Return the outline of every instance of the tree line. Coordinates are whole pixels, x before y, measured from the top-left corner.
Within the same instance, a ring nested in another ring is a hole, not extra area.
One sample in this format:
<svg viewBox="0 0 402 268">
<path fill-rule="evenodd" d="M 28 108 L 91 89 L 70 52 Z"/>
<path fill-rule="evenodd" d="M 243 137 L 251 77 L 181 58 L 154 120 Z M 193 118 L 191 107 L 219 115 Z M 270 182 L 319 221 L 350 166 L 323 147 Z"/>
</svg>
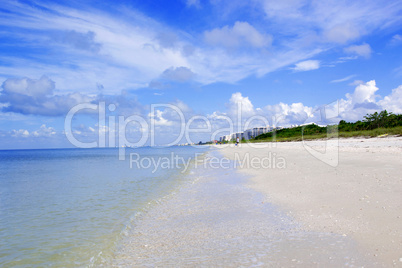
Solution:
<svg viewBox="0 0 402 268">
<path fill-rule="evenodd" d="M 402 114 L 397 114 L 389 113 L 385 110 L 380 112 L 381 113 L 376 112 L 372 114 L 368 114 L 365 116 L 363 121 L 359 121 L 352 123 L 347 122 L 343 120 L 340 121 L 338 127 L 339 131 L 352 131 L 371 130 L 379 128 L 389 128 L 393 127 L 402 126 Z"/>
<path fill-rule="evenodd" d="M 380 112 L 376 112 L 372 114 L 367 114 L 362 121 L 350 122 L 346 122 L 345 120 L 341 120 L 338 125 L 319 126 L 315 124 L 308 125 L 282 129 L 262 134 L 254 138 L 254 140 L 262 140 L 269 139 L 274 137 L 279 138 L 295 138 L 303 136 L 311 136 L 329 133 L 338 131 L 341 132 L 346 132 L 361 131 L 372 130 L 380 128 L 391 128 L 398 127 L 402 126 L 402 114 L 397 114 L 389 113 L 385 110 Z"/>
</svg>

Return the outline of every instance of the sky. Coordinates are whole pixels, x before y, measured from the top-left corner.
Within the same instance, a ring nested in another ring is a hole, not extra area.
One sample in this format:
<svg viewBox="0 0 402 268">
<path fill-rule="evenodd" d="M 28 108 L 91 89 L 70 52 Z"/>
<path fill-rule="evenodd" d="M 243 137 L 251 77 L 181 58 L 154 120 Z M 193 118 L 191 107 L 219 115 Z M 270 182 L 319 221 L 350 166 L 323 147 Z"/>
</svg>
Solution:
<svg viewBox="0 0 402 268">
<path fill-rule="evenodd" d="M 402 113 L 402 0 L 355 1 L 261 0 L 240 1 L 236 0 L 106 1 L 34 1 L 2 0 L 0 4 L 0 149 L 13 149 L 161 145 L 212 140 L 220 136 L 258 126 L 289 126 L 312 122 L 320 124 L 362 120 L 364 115 L 385 109 L 389 112 Z"/>
</svg>

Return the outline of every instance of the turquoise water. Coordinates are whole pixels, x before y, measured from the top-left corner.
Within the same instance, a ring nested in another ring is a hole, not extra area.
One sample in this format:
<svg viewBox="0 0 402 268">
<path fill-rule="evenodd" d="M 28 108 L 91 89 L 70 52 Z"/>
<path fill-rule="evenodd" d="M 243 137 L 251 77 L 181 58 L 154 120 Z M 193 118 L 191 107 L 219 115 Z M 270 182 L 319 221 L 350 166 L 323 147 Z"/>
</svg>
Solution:
<svg viewBox="0 0 402 268">
<path fill-rule="evenodd" d="M 195 148 L 184 147 L 126 149 L 126 161 L 118 161 L 118 149 L 76 149 L 0 151 L 0 267 L 25 267 L 40 266 L 73 267 L 98 266 L 111 258 L 116 245 L 137 214 L 145 210 L 155 202 L 175 190 L 180 184 L 189 179 L 183 163 L 208 150 L 202 147 Z M 134 158 L 140 166 L 135 163 L 130 167 L 130 153 L 135 153 Z M 160 159 L 159 167 L 154 165 Z"/>
</svg>

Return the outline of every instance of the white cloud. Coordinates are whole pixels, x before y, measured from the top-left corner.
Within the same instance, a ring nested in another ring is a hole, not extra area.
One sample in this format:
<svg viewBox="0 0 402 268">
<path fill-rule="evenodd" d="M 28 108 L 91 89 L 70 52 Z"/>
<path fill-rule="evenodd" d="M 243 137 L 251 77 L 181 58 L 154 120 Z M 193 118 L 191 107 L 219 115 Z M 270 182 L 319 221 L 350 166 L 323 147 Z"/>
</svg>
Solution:
<svg viewBox="0 0 402 268">
<path fill-rule="evenodd" d="M 293 67 L 293 70 L 298 71 L 308 71 L 318 69 L 320 66 L 320 61 L 316 60 L 306 60 L 308 61 L 303 61 L 296 64 L 295 63 L 295 67 Z"/>
<path fill-rule="evenodd" d="M 344 24 L 339 24 L 332 27 L 325 31 L 325 37 L 326 37 L 328 41 L 342 44 L 347 42 L 351 40 L 357 39 L 361 34 L 359 31 L 353 24 L 349 23 L 342 23 Z"/>
<path fill-rule="evenodd" d="M 212 114 L 208 115 L 207 116 L 208 119 L 213 120 L 227 120 L 227 118 L 228 118 L 226 113 L 221 113 L 216 111 L 215 110 Z"/>
<path fill-rule="evenodd" d="M 312 107 L 304 105 L 303 103 L 293 103 L 289 104 L 281 102 L 277 104 L 267 105 L 261 109 L 255 109 L 248 97 L 244 97 L 241 93 L 234 93 L 230 99 L 230 104 L 228 107 L 228 113 L 215 112 L 208 116 L 213 121 L 216 126 L 221 126 L 219 120 L 225 121 L 228 115 L 235 123 L 237 118 L 236 103 L 241 103 L 243 107 L 247 107 L 242 114 L 242 125 L 248 119 L 253 116 L 263 116 L 271 125 L 282 126 L 288 126 L 296 124 L 302 124 L 308 122 L 313 122 L 325 124 L 331 122 L 333 123 L 342 119 L 349 121 L 363 120 L 363 116 L 368 113 L 372 113 L 386 109 L 389 112 L 398 113 L 402 113 L 401 102 L 402 104 L 402 85 L 392 91 L 392 94 L 381 99 L 379 95 L 375 95 L 379 89 L 376 85 L 375 79 L 364 83 L 358 84 L 352 93 L 347 93 L 344 98 L 325 106 L 326 115 L 325 122 L 322 122 L 319 106 Z"/>
<path fill-rule="evenodd" d="M 248 97 L 243 97 L 241 93 L 239 92 L 232 94 L 232 95 L 229 101 L 229 110 L 231 115 L 238 115 L 238 112 L 245 116 L 249 116 L 253 114 L 254 114 L 254 109 L 253 105 L 249 99 Z"/>
<path fill-rule="evenodd" d="M 195 6 L 195 7 L 199 8 L 201 7 L 200 0 L 186 0 L 186 4 L 188 7 Z"/>
<path fill-rule="evenodd" d="M 352 94 L 348 93 L 346 95 L 346 99 L 339 99 L 339 118 L 349 121 L 353 121 L 362 120 L 364 115 L 377 111 L 381 110 L 381 108 L 376 101 L 379 96 L 375 95 L 378 89 L 374 80 L 373 80 L 357 85 L 353 93 Z"/>
<path fill-rule="evenodd" d="M 402 65 L 398 67 L 393 70 L 393 74 L 394 73 L 398 76 L 402 76 Z"/>
<path fill-rule="evenodd" d="M 297 103 L 287 104 L 281 102 L 278 104 L 272 105 L 268 105 L 263 108 L 263 111 L 268 118 L 271 119 L 273 125 L 278 126 L 288 126 L 292 124 L 301 124 L 307 121 L 313 114 L 313 108 L 306 106 L 301 103 Z"/>
<path fill-rule="evenodd" d="M 262 3 L 264 10 L 269 17 L 280 18 L 285 18 L 289 19 L 294 18 L 299 18 L 303 15 L 301 11 L 301 8 L 306 5 L 306 1 L 304 0 L 284 0 L 280 1 L 272 0 L 264 0 L 266 1 L 262 1 Z"/>
<path fill-rule="evenodd" d="M 11 135 L 11 136 L 16 137 L 21 137 L 25 138 L 29 137 L 30 134 L 28 130 L 21 129 L 19 130 L 12 130 Z"/>
<path fill-rule="evenodd" d="M 372 81 L 369 81 L 365 84 L 361 84 L 356 87 L 354 92 L 351 96 L 352 99 L 354 104 L 356 103 L 371 102 L 375 102 L 376 97 L 375 92 L 380 88 L 376 87 L 376 83 L 375 80 L 370 80 Z"/>
<path fill-rule="evenodd" d="M 221 28 L 216 28 L 210 31 L 206 31 L 204 34 L 205 39 L 208 44 L 221 46 L 229 48 L 233 48 L 245 46 L 249 46 L 259 48 L 265 47 L 270 45 L 272 41 L 272 37 L 268 35 L 264 35 L 259 32 L 252 26 L 249 23 L 237 21 L 233 27 L 225 26 Z"/>
<path fill-rule="evenodd" d="M 346 77 L 338 79 L 336 79 L 329 82 L 331 83 L 338 83 L 347 81 L 356 76 L 357 75 L 351 75 Z"/>
<path fill-rule="evenodd" d="M 393 36 L 389 43 L 389 45 L 393 46 L 397 46 L 401 44 L 402 44 L 402 35 L 398 34 L 397 34 Z"/>
<path fill-rule="evenodd" d="M 216 129 L 227 127 L 223 125 L 227 124 L 228 116 L 232 121 L 236 129 L 238 128 L 243 129 L 245 122 L 251 118 L 254 118 L 248 127 L 256 127 L 264 125 L 264 122 L 268 122 L 269 125 L 282 126 L 288 126 L 292 124 L 301 124 L 313 116 L 313 108 L 306 106 L 301 103 L 296 103 L 288 104 L 280 102 L 280 103 L 273 105 L 268 105 L 262 108 L 254 108 L 254 106 L 249 98 L 244 96 L 239 92 L 232 94 L 232 95 L 229 101 L 227 113 L 215 112 L 208 116 L 209 119 L 213 120 L 215 130 Z M 265 118 L 265 120 L 261 120 L 261 118 Z M 237 121 L 241 118 L 241 122 Z M 239 111 L 241 116 L 239 117 Z"/>
<path fill-rule="evenodd" d="M 358 56 L 354 55 L 354 56 L 341 57 L 334 63 L 343 63 L 349 61 L 358 59 Z"/>
<path fill-rule="evenodd" d="M 77 92 L 66 94 L 56 94 L 55 84 L 49 77 L 44 76 L 39 79 L 23 78 L 19 78 L 7 79 L 2 86 L 3 90 L 0 93 L 0 111 L 17 113 L 27 115 L 31 114 L 35 115 L 54 116 L 59 116 L 64 115 L 74 106 L 81 103 L 94 103 L 103 101 L 109 104 L 113 103 L 117 108 L 116 112 L 123 115 L 141 114 L 143 109 L 142 105 L 138 103 L 136 99 L 125 93 L 118 95 L 105 95 L 101 92 L 96 95 L 85 95 Z"/>
<path fill-rule="evenodd" d="M 379 102 L 379 103 L 383 109 L 385 109 L 389 112 L 397 113 L 398 114 L 402 114 L 402 85 L 392 90 L 392 93 L 388 96 L 384 97 L 384 99 L 380 101 Z"/>
<path fill-rule="evenodd" d="M 95 42 L 95 33 L 91 31 L 89 31 L 85 33 L 78 32 L 74 30 L 70 30 L 72 31 L 59 32 L 55 34 L 54 33 L 53 39 L 59 43 L 72 46 L 74 48 L 88 51 L 96 53 L 100 51 L 101 47 L 100 43 Z"/>
<path fill-rule="evenodd" d="M 176 68 L 172 67 L 170 68 L 165 70 L 162 75 L 162 78 L 164 78 L 175 81 L 180 82 L 185 82 L 190 80 L 194 78 L 196 76 L 195 75 L 189 68 L 183 67 L 178 67 Z"/>
<path fill-rule="evenodd" d="M 375 30 L 388 28 L 399 24 L 399 13 L 402 8 L 400 3 L 390 1 L 386 2 L 380 1 L 342 1 L 334 0 L 320 1 L 298 0 L 285 0 L 281 1 L 271 0 L 255 0 L 260 3 L 271 23 L 270 27 L 279 32 L 292 36 L 297 36 L 300 40 L 304 40 L 306 44 L 325 42 L 330 43 L 335 45 L 342 44 L 355 40 Z"/>
<path fill-rule="evenodd" d="M 51 58 L 46 55 L 40 55 L 41 59 L 36 62 L 25 58 L 21 59 L 15 56 L 8 60 L 9 66 L 1 66 L 0 72 L 12 76 L 17 76 L 22 72 L 29 76 L 37 76 L 38 72 L 50 74 L 62 90 L 76 90 L 93 93 L 96 89 L 96 83 L 103 83 L 106 93 L 116 93 L 124 88 L 131 87 L 137 88 L 143 86 L 171 66 L 190 66 L 181 52 L 182 47 L 189 45 L 179 35 L 174 47 L 164 47 L 158 38 L 161 32 L 172 32 L 166 27 L 139 13 L 129 9 L 118 9 L 119 17 L 98 10 L 85 8 L 78 10 L 56 4 L 42 4 L 44 8 L 40 10 L 29 5 L 8 2 L 4 7 L 11 11 L 7 16 L 0 15 L 0 25 L 20 28 L 32 32 L 29 39 L 23 40 L 25 46 L 33 45 L 46 51 L 50 49 L 54 52 Z M 99 52 L 94 55 L 93 51 Z M 40 34 L 35 30 L 40 30 Z"/>
<path fill-rule="evenodd" d="M 19 113 L 24 114 L 31 114 L 53 116 L 59 116 L 65 114 L 71 107 L 80 103 L 89 102 L 95 99 L 79 93 L 73 93 L 62 95 L 54 95 L 55 84 L 52 80 L 45 76 L 43 76 L 39 79 L 21 78 L 15 78 L 7 79 L 2 85 L 3 90 L 0 94 L 0 103 L 7 104 L 2 106 L 2 111 Z"/>
<path fill-rule="evenodd" d="M 134 10 L 116 5 L 110 13 L 83 5 L 79 10 L 49 2 L 35 6 L 16 1 L 4 1 L 1 8 L 10 12 L 1 12 L 0 17 L 3 33 L 21 41 L 21 45 L 30 48 L 35 47 L 37 51 L 51 51 L 51 57 L 44 54 L 37 54 L 30 58 L 7 55 L 1 56 L 0 61 L 9 63 L 0 67 L 0 73 L 6 77 L 17 77 L 23 74 L 30 77 L 39 77 L 46 72 L 58 85 L 56 93 L 60 95 L 75 92 L 83 94 L 98 94 L 97 83 L 103 84 L 103 94 L 118 94 L 123 89 L 134 89 L 145 87 L 171 66 L 187 68 L 198 75 L 193 79 L 203 84 L 213 83 L 218 81 L 234 83 L 253 74 L 259 76 L 313 57 L 318 54 L 376 31 L 388 29 L 400 21 L 399 16 L 402 6 L 390 1 L 386 3 L 374 1 L 319 1 L 289 0 L 285 1 L 259 0 L 237 4 L 231 1 L 219 0 L 214 15 L 225 13 L 230 3 L 232 12 L 238 12 L 235 7 L 249 10 L 263 7 L 266 17 L 257 17 L 252 22 L 231 20 L 233 24 L 213 29 L 217 26 L 211 23 L 210 31 L 199 33 L 196 28 L 190 33 L 169 27 Z M 191 6 L 200 4 L 198 0 L 183 1 Z M 206 40 L 211 46 L 204 46 Z M 271 43 L 274 35 L 275 42 Z"/>
<path fill-rule="evenodd" d="M 157 126 L 169 126 L 173 125 L 173 122 L 168 120 L 169 119 L 164 118 L 165 115 L 164 111 L 159 110 L 155 110 L 155 113 L 150 113 L 149 116 L 153 123 Z"/>
<path fill-rule="evenodd" d="M 46 125 L 44 124 L 39 128 L 41 129 L 32 132 L 31 134 L 35 137 L 50 137 L 57 134 L 56 130 L 52 127 L 46 127 Z"/>
<path fill-rule="evenodd" d="M 231 118 L 234 132 L 243 130 L 245 121 L 253 117 L 263 117 L 267 120 L 269 125 L 286 126 L 308 122 L 315 122 L 320 123 L 322 119 L 320 116 L 319 106 L 312 107 L 299 103 L 281 103 L 267 105 L 262 108 L 256 108 L 248 97 L 239 92 L 232 94 L 228 102 L 226 111 L 222 112 L 214 112 L 206 116 L 210 121 L 212 125 L 212 131 L 224 129 L 227 133 L 230 125 L 227 118 Z M 355 88 L 353 92 L 346 94 L 344 98 L 339 99 L 339 114 L 337 109 L 338 105 L 333 105 L 327 111 L 327 117 L 335 117 L 339 120 L 343 119 L 349 121 L 353 121 L 362 120 L 365 114 L 386 109 L 390 112 L 397 113 L 402 113 L 402 109 L 400 103 L 402 103 L 402 85 L 393 90 L 391 94 L 382 98 L 377 94 L 379 90 L 374 80 L 358 84 Z M 155 110 L 153 114 L 149 113 L 145 120 L 155 120 L 156 130 L 154 134 L 157 136 L 158 144 L 164 144 L 164 139 L 175 139 L 180 131 L 180 127 L 183 127 L 183 123 L 175 110 L 168 107 L 163 107 Z M 44 124 L 37 130 L 30 130 L 22 129 L 9 131 L 6 135 L 26 141 L 30 139 L 34 140 L 41 137 L 55 139 L 60 138 L 61 132 L 56 131 L 53 127 L 49 127 Z M 100 131 L 107 132 L 112 131 L 106 126 L 87 127 L 83 125 L 79 125 L 74 128 L 74 134 L 80 137 L 87 137 L 88 140 L 93 140 Z M 179 109 L 187 120 L 196 113 L 184 102 L 178 100 L 171 104 Z M 136 139 L 144 130 L 140 129 L 137 125 L 130 125 L 127 129 L 127 134 L 131 138 Z M 257 120 L 247 127 L 261 126 L 265 124 L 262 120 Z M 202 140 L 208 140 L 210 134 L 197 135 L 197 141 Z M 202 120 L 193 123 L 192 127 L 204 128 Z M 124 103 L 121 99 L 116 105 L 119 110 L 119 103 L 128 106 L 132 106 L 131 102 Z M 238 118 L 239 107 L 241 107 L 241 122 L 237 122 Z"/>
<path fill-rule="evenodd" d="M 46 127 L 46 125 L 44 123 L 40 128 L 34 131 L 30 132 L 27 130 L 22 129 L 16 130 L 12 130 L 11 132 L 11 136 L 14 137 L 18 138 L 19 137 L 25 138 L 32 137 L 49 137 L 53 136 L 57 134 L 56 130 L 52 127 Z"/>
<path fill-rule="evenodd" d="M 193 113 L 193 111 L 187 104 L 180 100 L 177 100 L 173 102 L 170 104 L 176 107 L 182 112 L 186 115 L 186 114 L 188 115 L 192 113 Z"/>
<path fill-rule="evenodd" d="M 46 76 L 42 76 L 41 78 L 37 80 L 28 78 L 24 78 L 20 79 L 14 78 L 7 79 L 2 86 L 3 89 L 2 94 L 19 94 L 36 98 L 36 97 L 40 97 L 52 94 L 55 87 L 55 83 Z"/>
<path fill-rule="evenodd" d="M 371 56 L 372 50 L 369 44 L 365 43 L 361 45 L 356 45 L 350 46 L 344 49 L 345 52 L 349 54 L 355 54 L 363 57 L 368 58 Z"/>
<path fill-rule="evenodd" d="M 284 126 L 299 125 L 308 122 L 314 122 L 324 124 L 337 122 L 342 119 L 349 121 L 363 120 L 363 116 L 368 113 L 372 113 L 386 109 L 390 112 L 398 113 L 402 113 L 402 109 L 399 104 L 402 103 L 402 86 L 393 90 L 392 94 L 381 99 L 376 93 L 379 90 L 374 80 L 357 85 L 353 93 L 347 93 L 345 97 L 335 102 L 325 106 L 326 118 L 321 118 L 321 114 L 319 106 L 313 107 L 307 106 L 302 103 L 293 103 L 289 104 L 281 102 L 277 104 L 267 105 L 261 109 L 259 108 L 255 109 L 249 98 L 244 96 L 239 92 L 235 93 L 231 96 L 228 108 L 228 113 L 215 112 L 207 117 L 213 122 L 213 129 L 226 128 L 228 115 L 233 120 L 236 131 L 239 126 L 239 122 L 237 122 L 237 109 L 236 103 L 240 103 L 247 108 L 242 110 L 242 124 L 239 129 L 243 130 L 245 121 L 254 116 L 263 116 L 270 125 L 279 126 Z M 263 126 L 264 122 L 260 121 L 248 127 Z"/>
<path fill-rule="evenodd" d="M 348 84 L 348 85 L 352 86 L 356 86 L 362 84 L 364 84 L 364 81 L 360 80 L 354 80 L 354 81 Z"/>
</svg>

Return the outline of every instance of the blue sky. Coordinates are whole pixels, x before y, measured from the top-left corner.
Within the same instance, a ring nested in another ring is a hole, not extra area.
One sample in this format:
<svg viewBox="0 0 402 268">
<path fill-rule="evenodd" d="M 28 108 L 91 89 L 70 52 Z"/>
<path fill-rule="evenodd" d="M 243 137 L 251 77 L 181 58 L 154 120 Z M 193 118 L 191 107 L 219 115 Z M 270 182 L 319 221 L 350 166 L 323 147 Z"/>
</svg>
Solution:
<svg viewBox="0 0 402 268">
<path fill-rule="evenodd" d="M 236 130 L 243 129 L 248 118 L 266 118 L 270 125 L 286 126 L 308 122 L 323 122 L 316 110 L 328 103 L 334 110 L 330 116 L 332 121 L 343 119 L 350 121 L 362 120 L 365 114 L 385 109 L 402 114 L 402 1 L 350 1 L 264 0 L 242 1 L 233 0 L 123 1 L 15 1 L 2 0 L 0 8 L 0 149 L 69 147 L 73 146 L 66 138 L 65 122 L 68 111 L 77 105 L 87 103 L 98 105 L 102 102 L 115 105 L 116 109 L 106 111 L 106 116 L 122 117 L 139 116 L 150 124 L 153 119 L 155 130 L 147 129 L 137 123 L 128 124 L 124 132 L 133 143 L 146 133 L 156 136 L 156 144 L 165 144 L 174 140 L 182 126 L 195 116 L 191 128 L 203 128 L 210 124 L 210 132 L 192 133 L 192 141 L 209 140 L 216 131 L 229 132 L 227 118 L 233 119 Z M 74 116 L 72 130 L 75 139 L 83 141 L 97 141 L 100 133 L 108 138 L 114 130 L 109 121 L 99 122 L 97 111 L 84 110 Z M 151 104 L 169 104 L 179 108 L 185 118 L 185 122 L 166 105 L 152 111 Z M 255 120 L 250 126 L 264 125 L 263 120 Z M 242 119 L 238 120 L 238 105 L 242 107 Z M 116 137 L 122 134 L 114 128 Z"/>
</svg>

